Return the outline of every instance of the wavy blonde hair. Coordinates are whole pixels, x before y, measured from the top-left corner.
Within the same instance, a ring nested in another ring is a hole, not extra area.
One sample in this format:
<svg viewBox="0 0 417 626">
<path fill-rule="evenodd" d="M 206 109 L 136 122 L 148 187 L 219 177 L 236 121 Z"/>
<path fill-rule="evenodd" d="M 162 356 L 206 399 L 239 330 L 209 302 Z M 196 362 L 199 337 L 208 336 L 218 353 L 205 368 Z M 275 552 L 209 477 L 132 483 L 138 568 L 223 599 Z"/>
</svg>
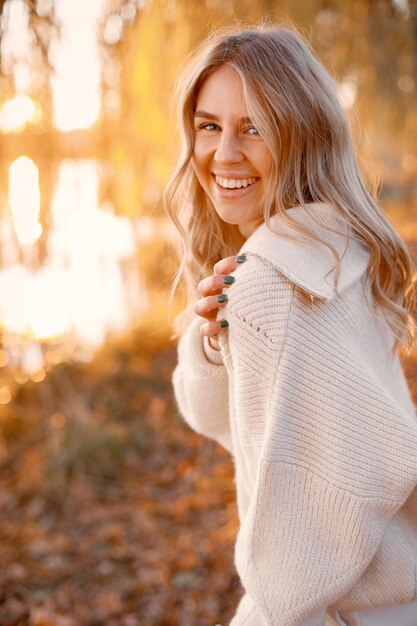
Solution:
<svg viewBox="0 0 417 626">
<path fill-rule="evenodd" d="M 198 93 L 205 79 L 218 68 L 226 64 L 234 69 L 241 78 L 249 115 L 271 151 L 273 164 L 271 177 L 267 182 L 263 211 L 265 222 L 270 226 L 269 217 L 275 215 L 295 233 L 288 238 L 318 240 L 330 248 L 336 259 L 336 276 L 339 276 L 340 258 L 335 249 L 310 228 L 294 221 L 285 210 L 296 205 L 304 206 L 312 222 L 317 222 L 317 217 L 308 208 L 311 203 L 327 203 L 340 224 L 347 226 L 354 237 L 370 250 L 371 254 L 367 270 L 368 304 L 372 314 L 381 313 L 394 334 L 393 353 L 400 345 L 412 350 L 416 327 L 412 315 L 415 302 L 415 291 L 411 256 L 405 244 L 384 215 L 364 183 L 356 162 L 347 119 L 337 97 L 337 84 L 315 56 L 309 46 L 292 26 L 266 26 L 262 24 L 251 27 L 233 27 L 216 31 L 190 55 L 178 80 L 174 96 L 177 106 L 178 124 L 181 137 L 181 156 L 165 191 L 165 207 L 179 234 L 177 244 L 180 263 L 174 278 L 170 296 L 170 307 L 179 284 L 185 285 L 188 305 L 175 320 L 174 327 L 178 335 L 190 319 L 194 302 L 198 299 L 197 283 L 212 272 L 213 265 L 220 259 L 237 253 L 245 240 L 236 226 L 224 223 L 218 216 L 210 200 L 198 182 L 191 163 L 195 139 L 194 115 Z M 331 229 L 328 224 L 320 224 L 331 232 L 346 232 Z"/>
</svg>

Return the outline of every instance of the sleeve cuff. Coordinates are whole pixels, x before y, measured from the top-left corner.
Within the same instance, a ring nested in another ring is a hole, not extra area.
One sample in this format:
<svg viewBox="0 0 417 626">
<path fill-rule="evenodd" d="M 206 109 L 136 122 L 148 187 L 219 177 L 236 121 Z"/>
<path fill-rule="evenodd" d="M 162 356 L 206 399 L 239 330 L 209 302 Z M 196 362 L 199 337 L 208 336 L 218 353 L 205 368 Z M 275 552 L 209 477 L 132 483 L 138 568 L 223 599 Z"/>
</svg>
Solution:
<svg viewBox="0 0 417 626">
<path fill-rule="evenodd" d="M 212 363 L 218 365 L 222 365 L 224 364 L 221 350 L 217 350 L 210 345 L 209 339 L 206 335 L 202 335 L 203 341 L 203 348 L 206 358 Z"/>
<path fill-rule="evenodd" d="M 205 320 L 195 317 L 180 339 L 178 347 L 180 361 L 187 364 L 191 371 L 202 372 L 206 374 L 212 373 L 217 370 L 218 366 L 224 365 L 222 352 L 215 349 L 210 346 L 206 337 L 200 331 L 200 326 Z"/>
</svg>

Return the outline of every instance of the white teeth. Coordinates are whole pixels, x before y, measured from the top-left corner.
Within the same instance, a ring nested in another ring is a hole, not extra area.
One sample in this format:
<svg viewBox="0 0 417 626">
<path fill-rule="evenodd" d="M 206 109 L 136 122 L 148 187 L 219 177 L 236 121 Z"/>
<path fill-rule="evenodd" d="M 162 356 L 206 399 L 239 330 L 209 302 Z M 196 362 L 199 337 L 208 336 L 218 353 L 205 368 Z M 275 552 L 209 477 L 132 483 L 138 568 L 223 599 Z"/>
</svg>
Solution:
<svg viewBox="0 0 417 626">
<path fill-rule="evenodd" d="M 256 178 L 240 179 L 227 179 L 216 176 L 216 182 L 222 187 L 229 189 L 233 189 L 237 188 L 246 187 L 252 184 L 257 180 Z"/>
</svg>

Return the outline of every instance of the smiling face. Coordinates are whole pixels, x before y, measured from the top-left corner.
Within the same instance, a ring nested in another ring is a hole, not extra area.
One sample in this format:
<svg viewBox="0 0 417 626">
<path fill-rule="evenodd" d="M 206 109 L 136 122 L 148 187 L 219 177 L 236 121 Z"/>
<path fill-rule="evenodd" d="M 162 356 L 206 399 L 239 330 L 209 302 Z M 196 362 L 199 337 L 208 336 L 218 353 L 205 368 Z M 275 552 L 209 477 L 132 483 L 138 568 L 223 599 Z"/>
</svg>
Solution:
<svg viewBox="0 0 417 626">
<path fill-rule="evenodd" d="M 203 84 L 198 94 L 194 120 L 195 142 L 192 158 L 192 165 L 199 182 L 209 197 L 219 217 L 226 223 L 237 225 L 242 235 L 246 238 L 263 222 L 263 205 L 265 189 L 272 162 L 270 150 L 251 122 L 244 99 L 242 82 L 236 71 L 225 64 L 210 74 Z"/>
</svg>

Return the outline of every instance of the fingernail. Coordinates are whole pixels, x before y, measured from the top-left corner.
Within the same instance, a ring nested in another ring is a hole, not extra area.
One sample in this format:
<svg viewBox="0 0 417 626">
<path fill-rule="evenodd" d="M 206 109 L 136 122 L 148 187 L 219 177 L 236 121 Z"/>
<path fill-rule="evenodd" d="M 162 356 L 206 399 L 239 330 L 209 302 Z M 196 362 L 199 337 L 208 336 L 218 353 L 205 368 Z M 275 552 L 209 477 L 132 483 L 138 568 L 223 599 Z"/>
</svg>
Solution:
<svg viewBox="0 0 417 626">
<path fill-rule="evenodd" d="M 224 328 L 229 326 L 229 324 L 227 320 L 222 320 L 219 324 L 220 327 Z"/>
<path fill-rule="evenodd" d="M 228 298 L 227 294 L 222 294 L 217 297 L 217 301 L 220 303 L 223 303 L 227 301 L 228 299 Z"/>
<path fill-rule="evenodd" d="M 236 261 L 237 263 L 241 263 L 245 262 L 247 258 L 245 254 L 241 255 L 240 255 L 236 257 Z"/>
<path fill-rule="evenodd" d="M 234 283 L 235 282 L 235 278 L 233 276 L 227 275 L 229 276 L 225 276 L 224 280 L 222 281 L 226 284 L 230 285 Z"/>
</svg>

